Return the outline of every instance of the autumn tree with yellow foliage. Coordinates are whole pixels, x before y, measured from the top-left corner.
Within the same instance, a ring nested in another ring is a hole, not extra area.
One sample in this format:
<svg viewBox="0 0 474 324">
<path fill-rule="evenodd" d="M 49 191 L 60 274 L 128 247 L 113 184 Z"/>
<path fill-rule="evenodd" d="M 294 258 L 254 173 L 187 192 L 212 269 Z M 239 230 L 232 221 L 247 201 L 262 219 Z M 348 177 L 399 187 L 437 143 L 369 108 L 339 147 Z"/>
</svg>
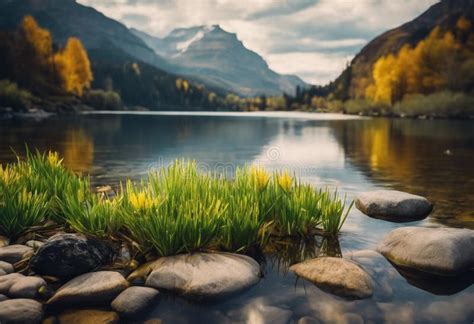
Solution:
<svg viewBox="0 0 474 324">
<path fill-rule="evenodd" d="M 16 82 L 21 86 L 41 95 L 48 93 L 58 92 L 58 88 L 68 93 L 82 96 L 85 89 L 90 88 L 93 76 L 89 59 L 87 53 L 79 39 L 72 37 L 68 39 L 65 48 L 55 53 L 53 47 L 53 37 L 49 31 L 39 26 L 32 16 L 28 15 L 23 18 L 16 33 L 4 33 L 0 35 L 2 58 L 7 69 L 1 73 L 3 78 Z"/>
<path fill-rule="evenodd" d="M 89 59 L 87 53 L 79 39 L 72 37 L 68 39 L 68 40 L 65 48 L 54 55 L 54 60 L 56 68 L 60 78 L 63 89 L 69 93 L 73 93 L 79 96 L 83 95 L 85 89 L 90 88 L 93 76 Z"/>
<path fill-rule="evenodd" d="M 461 91 L 473 84 L 474 76 L 472 69 L 474 65 L 474 37 L 471 32 L 471 22 L 462 16 L 456 24 L 456 29 L 454 33 L 450 31 L 443 32 L 440 27 L 434 28 L 426 39 L 422 40 L 414 47 L 406 45 L 400 49 L 398 53 L 380 57 L 374 65 L 372 74 L 373 83 L 366 88 L 365 94 L 367 98 L 374 102 L 390 105 L 403 99 L 405 95 L 416 94 L 429 94 L 445 90 Z"/>
</svg>

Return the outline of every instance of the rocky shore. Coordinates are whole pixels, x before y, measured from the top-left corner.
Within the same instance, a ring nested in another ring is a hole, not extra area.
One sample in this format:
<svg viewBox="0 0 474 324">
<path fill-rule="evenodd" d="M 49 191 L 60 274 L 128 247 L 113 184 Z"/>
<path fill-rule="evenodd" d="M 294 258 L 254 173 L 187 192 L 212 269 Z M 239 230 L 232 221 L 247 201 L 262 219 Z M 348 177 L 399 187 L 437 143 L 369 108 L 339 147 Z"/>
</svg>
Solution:
<svg viewBox="0 0 474 324">
<path fill-rule="evenodd" d="M 41 239 L 18 238 L 14 243 L 5 237 L 0 237 L 0 323 L 70 323 L 85 320 L 96 323 L 113 323 L 142 316 L 159 301 L 163 293 L 177 295 L 196 302 L 227 299 L 257 284 L 262 276 L 261 265 L 249 256 L 220 252 L 203 252 L 164 257 L 144 262 L 135 260 L 125 242 L 105 242 L 78 234 L 60 232 Z M 409 227 L 399 227 L 387 234 L 375 251 L 364 250 L 351 253 L 342 258 L 320 257 L 292 265 L 289 269 L 302 279 L 309 281 L 328 293 L 347 299 L 363 299 L 378 295 L 390 294 L 391 287 L 382 280 L 375 280 L 375 275 L 381 268 L 414 273 L 418 276 L 444 281 L 459 276 L 472 276 L 474 268 L 474 231 L 468 229 Z M 363 193 L 357 199 L 357 207 L 369 216 L 398 222 L 402 219 L 417 219 L 428 215 L 434 206 L 424 198 L 403 193 L 378 191 L 373 193 Z"/>
</svg>

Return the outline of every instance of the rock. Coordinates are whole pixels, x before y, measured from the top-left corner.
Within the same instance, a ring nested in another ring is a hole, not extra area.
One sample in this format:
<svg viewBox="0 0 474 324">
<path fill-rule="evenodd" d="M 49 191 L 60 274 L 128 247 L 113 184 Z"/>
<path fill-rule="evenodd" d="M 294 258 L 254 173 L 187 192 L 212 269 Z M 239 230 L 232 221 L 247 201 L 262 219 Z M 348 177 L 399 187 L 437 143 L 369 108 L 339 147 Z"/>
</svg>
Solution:
<svg viewBox="0 0 474 324">
<path fill-rule="evenodd" d="M 357 264 L 351 261 L 339 258 L 331 257 L 320 257 L 290 266 L 290 270 L 294 272 L 299 276 L 312 282 L 322 289 L 340 296 L 354 298 L 366 298 L 372 296 L 372 281 L 369 275 Z"/>
<path fill-rule="evenodd" d="M 251 258 L 246 256 L 228 253 L 192 253 L 160 258 L 149 267 L 153 270 L 146 280 L 146 286 L 158 289 L 166 289 L 181 294 L 186 297 L 199 299 L 208 298 L 215 298 L 234 293 L 247 288 L 257 283 L 261 274 L 259 264 Z"/>
<path fill-rule="evenodd" d="M 309 316 L 305 316 L 301 318 L 297 321 L 297 324 L 321 324 L 321 321 L 320 321 L 315 318 Z"/>
<path fill-rule="evenodd" d="M 59 315 L 56 322 L 60 324 L 111 324 L 119 322 L 119 317 L 117 313 L 110 311 L 99 310 L 91 309 L 82 309 L 80 310 L 73 310 L 67 311 Z"/>
<path fill-rule="evenodd" d="M 9 240 L 8 238 L 4 236 L 0 236 L 0 248 L 5 247 L 9 245 Z"/>
<path fill-rule="evenodd" d="M 23 245 L 11 245 L 4 247 L 0 248 L 0 261 L 4 261 L 13 264 L 31 256 L 33 253 L 33 249 L 27 246 Z"/>
<path fill-rule="evenodd" d="M 14 270 L 14 266 L 9 263 L 2 261 L 0 261 L 0 276 L 6 275 L 12 273 Z"/>
<path fill-rule="evenodd" d="M 436 275 L 455 275 L 463 273 L 474 268 L 474 231 L 467 229 L 442 228 L 403 227 L 394 230 L 389 233 L 378 247 L 378 251 L 393 263 L 399 266 Z"/>
<path fill-rule="evenodd" d="M 8 292 L 8 296 L 15 298 L 36 298 L 41 287 L 46 287 L 46 283 L 43 279 L 38 277 L 29 276 L 21 279 L 16 280 L 16 281 L 10 288 Z"/>
<path fill-rule="evenodd" d="M 106 243 L 98 240 L 90 239 L 80 235 L 72 234 L 58 234 L 48 239 L 38 250 L 34 256 L 30 259 L 30 268 L 36 273 L 42 275 L 46 275 L 64 279 L 74 277 L 78 275 L 92 271 L 103 265 L 111 262 L 114 256 L 114 249 Z"/>
<path fill-rule="evenodd" d="M 359 194 L 355 201 L 356 207 L 365 214 L 371 217 L 378 218 L 395 222 L 403 222 L 424 219 L 431 211 L 433 206 L 426 198 L 408 193 L 392 190 L 379 190 L 377 191 L 367 192 Z"/>
<path fill-rule="evenodd" d="M 372 250 L 361 250 L 346 254 L 344 258 L 351 260 L 359 265 L 368 273 L 372 280 L 373 285 L 372 288 L 374 293 L 373 297 L 377 300 L 389 300 L 393 297 L 394 289 L 395 288 L 400 286 L 400 280 L 404 281 L 403 278 L 393 266 L 384 256 L 377 252 Z"/>
<path fill-rule="evenodd" d="M 252 305 L 247 311 L 245 323 L 260 324 L 270 323 L 275 324 L 285 324 L 290 323 L 290 320 L 293 314 L 292 311 L 273 306 L 266 305 L 260 304 Z"/>
<path fill-rule="evenodd" d="M 47 285 L 45 281 L 42 278 L 30 276 L 26 276 L 16 273 L 13 273 L 0 277 L 0 293 L 8 296 L 14 298 L 35 298 L 38 294 L 39 289 Z"/>
<path fill-rule="evenodd" d="M 0 302 L 4 301 L 9 299 L 6 295 L 0 294 Z"/>
<path fill-rule="evenodd" d="M 132 317 L 143 313 L 158 296 L 159 294 L 158 290 L 152 288 L 146 287 L 130 287 L 125 290 L 118 296 L 114 299 L 111 305 L 112 309 L 119 313 L 122 317 Z"/>
<path fill-rule="evenodd" d="M 25 245 L 32 248 L 34 250 L 38 250 L 43 244 L 44 246 L 44 243 L 40 241 L 32 240 L 30 240 L 26 242 Z"/>
<path fill-rule="evenodd" d="M 4 301 L 0 302 L 0 323 L 39 323 L 43 316 L 43 309 L 42 304 L 34 300 L 30 299 L 11 299 Z"/>
<path fill-rule="evenodd" d="M 72 304 L 94 305 L 110 303 L 115 297 L 128 287 L 128 283 L 123 276 L 117 272 L 111 271 L 100 271 L 98 272 L 86 273 L 71 280 L 61 287 L 47 303 L 52 305 L 74 303 Z"/>
<path fill-rule="evenodd" d="M 12 264 L 8 263 L 9 262 L 0 261 L 0 271 L 3 271 L 5 275 L 6 274 L 9 274 L 14 272 L 14 268 Z"/>
</svg>

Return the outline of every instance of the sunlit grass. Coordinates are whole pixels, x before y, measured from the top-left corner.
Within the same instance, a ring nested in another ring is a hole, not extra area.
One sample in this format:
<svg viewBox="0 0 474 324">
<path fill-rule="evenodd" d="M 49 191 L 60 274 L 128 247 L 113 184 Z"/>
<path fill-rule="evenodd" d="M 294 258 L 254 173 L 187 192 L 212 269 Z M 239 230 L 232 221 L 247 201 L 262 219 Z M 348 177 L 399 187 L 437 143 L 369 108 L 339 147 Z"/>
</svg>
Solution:
<svg viewBox="0 0 474 324">
<path fill-rule="evenodd" d="M 265 247 L 273 237 L 311 237 L 317 234 L 334 236 L 341 230 L 352 204 L 347 209 L 345 200 L 327 190 L 316 189 L 309 185 L 301 183 L 287 172 L 272 173 L 255 166 L 239 168 L 233 179 L 210 173 L 199 172 L 195 162 L 177 161 L 168 167 L 151 172 L 146 179 L 140 182 L 126 181 L 115 197 L 111 199 L 91 192 L 89 178 L 76 175 L 64 167 L 60 158 L 56 153 L 32 154 L 28 152 L 26 159 L 0 168 L 0 185 L 3 189 L 0 195 L 0 231 L 9 236 L 16 236 L 29 227 L 39 225 L 48 220 L 53 220 L 77 232 L 102 238 L 122 235 L 137 243 L 142 253 L 164 256 L 180 253 L 216 249 L 244 253 Z"/>
</svg>

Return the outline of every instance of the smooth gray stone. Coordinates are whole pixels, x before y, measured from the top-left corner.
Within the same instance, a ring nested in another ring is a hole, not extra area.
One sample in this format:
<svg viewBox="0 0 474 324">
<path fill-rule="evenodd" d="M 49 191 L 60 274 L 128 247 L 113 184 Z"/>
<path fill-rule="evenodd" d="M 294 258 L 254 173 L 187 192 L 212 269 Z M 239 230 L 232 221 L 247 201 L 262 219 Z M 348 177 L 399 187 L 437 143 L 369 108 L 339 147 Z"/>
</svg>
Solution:
<svg viewBox="0 0 474 324">
<path fill-rule="evenodd" d="M 11 299 L 0 302 L 0 323 L 38 323 L 42 320 L 43 316 L 43 308 L 42 304 L 34 300 L 30 299 Z"/>
<path fill-rule="evenodd" d="M 364 269 L 353 261 L 332 257 L 320 257 L 290 266 L 290 270 L 294 272 L 299 276 L 310 281 L 322 289 L 340 296 L 354 298 L 366 298 L 372 296 L 373 292 L 373 286 L 371 278 Z"/>
<path fill-rule="evenodd" d="M 44 279 L 38 277 L 30 276 L 25 276 L 21 274 L 16 273 L 12 273 L 0 277 L 0 293 L 8 296 L 12 298 L 35 298 L 37 295 L 40 288 L 47 285 Z"/>
<path fill-rule="evenodd" d="M 261 274 L 260 266 L 256 261 L 249 257 L 241 255 L 228 253 L 192 253 L 160 258 L 148 267 L 153 270 L 146 280 L 146 286 L 158 289 L 164 289 L 178 293 L 190 298 L 202 299 L 222 297 L 245 289 L 255 284 L 259 281 Z"/>
<path fill-rule="evenodd" d="M 100 271 L 98 272 L 86 273 L 71 280 L 61 287 L 58 290 L 47 303 L 52 305 L 73 303 L 77 305 L 81 304 L 88 305 L 104 305 L 109 303 L 124 290 L 130 285 L 128 283 L 122 275 L 117 272 L 111 271 Z"/>
<path fill-rule="evenodd" d="M 5 275 L 6 274 L 9 274 L 14 272 L 14 268 L 12 264 L 9 263 L 4 261 L 0 261 L 0 271 L 3 271 Z"/>
<path fill-rule="evenodd" d="M 389 233 L 378 247 L 379 252 L 392 262 L 399 266 L 408 268 L 437 275 L 455 275 L 463 273 L 474 268 L 474 231 L 467 229 L 445 228 L 402 227 L 394 230 Z"/>
<path fill-rule="evenodd" d="M 0 261 L 4 261 L 13 264 L 22 260 L 32 255 L 33 253 L 33 249 L 27 246 L 23 245 L 11 245 L 4 247 L 0 248 Z"/>
<path fill-rule="evenodd" d="M 112 301 L 111 306 L 113 310 L 114 310 L 122 316 L 127 317 L 132 317 L 140 314 L 150 306 L 153 302 L 159 295 L 159 291 L 153 288 L 145 287 L 130 287 L 125 290 Z"/>
<path fill-rule="evenodd" d="M 395 222 L 403 222 L 423 219 L 432 211 L 433 205 L 425 198 L 420 196 L 393 190 L 379 190 L 377 191 L 365 192 L 358 195 L 355 201 L 356 206 L 360 211 L 369 216 L 374 218 L 378 218 Z"/>
</svg>

